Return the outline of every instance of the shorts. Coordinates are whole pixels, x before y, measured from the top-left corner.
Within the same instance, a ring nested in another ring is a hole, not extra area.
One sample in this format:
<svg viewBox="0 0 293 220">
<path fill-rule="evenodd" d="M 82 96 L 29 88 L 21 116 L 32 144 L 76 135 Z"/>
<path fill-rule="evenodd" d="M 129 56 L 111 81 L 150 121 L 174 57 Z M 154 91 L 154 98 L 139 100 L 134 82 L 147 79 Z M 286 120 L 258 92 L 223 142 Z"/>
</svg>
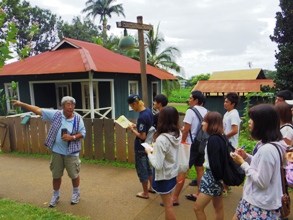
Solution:
<svg viewBox="0 0 293 220">
<path fill-rule="evenodd" d="M 137 174 L 139 178 L 140 182 L 148 182 L 149 176 L 152 176 L 152 171 L 150 167 L 149 160 L 147 154 L 146 155 L 145 151 L 135 151 L 135 166 Z"/>
<path fill-rule="evenodd" d="M 262 220 L 281 220 L 281 214 L 279 209 L 275 210 L 265 210 L 255 206 L 249 203 L 245 200 L 242 198 L 241 198 L 236 210 L 236 215 L 238 219 L 245 220 L 251 219 Z"/>
<path fill-rule="evenodd" d="M 191 144 L 190 152 L 189 167 L 190 170 L 193 165 L 196 166 L 203 166 L 204 160 L 204 154 L 200 153 L 197 148 L 194 147 L 194 144 Z"/>
<path fill-rule="evenodd" d="M 210 169 L 206 169 L 206 171 L 203 176 L 200 182 L 200 186 L 199 188 L 200 192 L 201 192 L 208 195 L 213 196 L 220 196 L 222 195 L 223 187 L 222 183 L 220 181 L 216 181 L 214 178 Z"/>
<path fill-rule="evenodd" d="M 161 194 L 167 194 L 171 192 L 175 188 L 177 183 L 176 178 L 175 176 L 174 178 L 167 180 L 162 180 L 156 181 L 154 180 L 155 178 L 152 179 L 152 187 L 156 193 Z M 153 168 L 153 178 L 155 175 L 155 171 Z"/>
<path fill-rule="evenodd" d="M 65 167 L 68 174 L 68 176 L 72 179 L 76 179 L 79 175 L 81 164 L 81 162 L 78 156 L 67 156 L 52 152 L 51 160 L 50 165 L 50 169 L 52 173 L 52 177 L 55 179 L 58 179 L 62 177 L 63 175 L 64 169 Z"/>
</svg>

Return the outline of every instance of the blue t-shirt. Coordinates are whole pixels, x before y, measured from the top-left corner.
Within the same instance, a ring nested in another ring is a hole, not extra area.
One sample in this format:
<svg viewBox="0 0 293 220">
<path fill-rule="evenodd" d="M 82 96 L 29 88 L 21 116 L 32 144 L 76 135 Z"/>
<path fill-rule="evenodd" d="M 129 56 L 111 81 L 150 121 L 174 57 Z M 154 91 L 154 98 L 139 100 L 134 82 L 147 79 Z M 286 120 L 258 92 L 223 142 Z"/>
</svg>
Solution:
<svg viewBox="0 0 293 220">
<path fill-rule="evenodd" d="M 62 140 L 61 131 L 62 128 L 66 128 L 68 134 L 71 134 L 73 129 L 74 117 L 70 119 L 66 119 L 66 118 L 62 113 L 62 124 L 57 134 L 56 140 L 53 146 L 52 151 L 59 154 L 64 155 L 77 156 L 80 154 L 78 153 L 68 154 L 67 152 L 68 142 Z M 42 119 L 45 120 L 49 120 L 51 121 L 54 115 L 58 110 L 46 109 L 42 109 Z M 80 120 L 78 133 L 81 133 L 85 138 L 86 131 L 85 129 L 83 120 Z"/>
<path fill-rule="evenodd" d="M 140 112 L 139 115 L 136 126 L 138 132 L 141 133 L 145 132 L 147 135 L 148 130 L 149 130 L 153 123 L 153 116 L 152 111 L 148 108 L 146 108 L 146 109 Z M 143 140 L 142 140 L 137 137 L 136 136 L 135 143 L 135 150 L 144 151 L 144 147 L 140 144 L 142 143 L 145 141 Z"/>
</svg>

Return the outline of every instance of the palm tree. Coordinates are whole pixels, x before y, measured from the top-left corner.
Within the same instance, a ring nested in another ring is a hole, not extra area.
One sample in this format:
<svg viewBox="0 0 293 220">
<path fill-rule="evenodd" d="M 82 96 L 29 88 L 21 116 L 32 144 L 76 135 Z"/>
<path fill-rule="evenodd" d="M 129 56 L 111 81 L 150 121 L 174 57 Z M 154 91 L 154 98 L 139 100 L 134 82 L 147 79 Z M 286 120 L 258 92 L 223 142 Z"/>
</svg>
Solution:
<svg viewBox="0 0 293 220">
<path fill-rule="evenodd" d="M 102 23 L 102 28 L 104 36 L 106 36 L 106 31 L 110 29 L 110 25 L 107 25 L 107 17 L 111 18 L 112 14 L 114 13 L 118 15 L 119 16 L 120 14 L 124 16 L 125 18 L 124 10 L 122 6 L 122 4 L 112 5 L 115 0 L 88 0 L 86 3 L 86 8 L 85 8 L 80 12 L 85 13 L 87 13 L 86 17 L 93 16 L 93 20 L 94 19 L 98 16 L 100 16 L 99 24 L 100 23 Z"/>
<path fill-rule="evenodd" d="M 171 46 L 170 46 L 163 50 L 159 53 L 159 52 L 161 45 L 165 40 L 164 38 L 159 35 L 159 25 L 158 24 L 155 34 L 154 31 L 149 31 L 146 33 L 146 37 L 145 41 L 147 45 L 148 46 L 146 50 L 147 52 L 147 62 L 148 64 L 158 68 L 163 69 L 167 71 L 175 72 L 184 75 L 184 71 L 182 67 L 178 65 L 175 60 L 178 56 L 179 58 L 181 54 L 179 49 L 175 47 Z M 163 93 L 168 97 L 170 96 L 172 91 L 174 90 L 178 90 L 180 89 L 180 85 L 178 81 L 174 81 L 164 80 L 163 83 Z"/>
<path fill-rule="evenodd" d="M 148 46 L 146 50 L 147 52 L 147 62 L 148 64 L 167 71 L 174 71 L 177 73 L 181 73 L 182 71 L 182 67 L 180 66 L 175 62 L 176 58 L 181 56 L 180 50 L 177 48 L 172 46 L 168 47 L 159 53 L 158 53 L 162 43 L 166 40 L 165 39 L 159 35 L 159 26 L 158 24 L 157 29 L 155 34 L 154 31 L 149 31 L 146 33 L 146 37 L 145 41 L 147 45 Z"/>
</svg>

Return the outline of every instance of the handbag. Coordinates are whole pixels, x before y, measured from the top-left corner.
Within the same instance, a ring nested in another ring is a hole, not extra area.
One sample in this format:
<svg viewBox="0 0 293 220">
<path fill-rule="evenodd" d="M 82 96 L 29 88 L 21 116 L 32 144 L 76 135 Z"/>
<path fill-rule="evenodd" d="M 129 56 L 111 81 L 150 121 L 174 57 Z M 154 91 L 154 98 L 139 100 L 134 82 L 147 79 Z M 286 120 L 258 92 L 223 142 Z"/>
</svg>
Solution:
<svg viewBox="0 0 293 220">
<path fill-rule="evenodd" d="M 178 173 L 186 173 L 189 168 L 189 164 L 190 150 L 190 145 L 186 143 L 180 143 L 179 147 L 178 156 L 179 169 Z"/>
<path fill-rule="evenodd" d="M 285 186 L 286 184 L 286 180 L 284 172 L 284 168 L 283 167 L 281 154 L 276 144 L 270 143 L 273 144 L 275 146 L 278 151 L 280 158 L 280 165 L 281 177 L 282 185 L 283 195 L 281 199 L 282 206 L 280 208 L 281 215 L 282 219 L 286 218 L 290 213 L 290 198 Z"/>
</svg>

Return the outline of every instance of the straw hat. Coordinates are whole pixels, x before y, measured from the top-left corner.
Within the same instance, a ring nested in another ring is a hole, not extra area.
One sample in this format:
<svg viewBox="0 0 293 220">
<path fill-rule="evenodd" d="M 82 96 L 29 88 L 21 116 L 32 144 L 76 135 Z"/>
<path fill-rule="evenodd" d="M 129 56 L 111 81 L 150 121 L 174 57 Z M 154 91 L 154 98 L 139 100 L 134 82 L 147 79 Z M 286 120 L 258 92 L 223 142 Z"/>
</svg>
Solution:
<svg viewBox="0 0 293 220">
<path fill-rule="evenodd" d="M 289 162 L 293 162 L 293 152 L 287 152 L 286 154 L 286 158 Z"/>
</svg>

